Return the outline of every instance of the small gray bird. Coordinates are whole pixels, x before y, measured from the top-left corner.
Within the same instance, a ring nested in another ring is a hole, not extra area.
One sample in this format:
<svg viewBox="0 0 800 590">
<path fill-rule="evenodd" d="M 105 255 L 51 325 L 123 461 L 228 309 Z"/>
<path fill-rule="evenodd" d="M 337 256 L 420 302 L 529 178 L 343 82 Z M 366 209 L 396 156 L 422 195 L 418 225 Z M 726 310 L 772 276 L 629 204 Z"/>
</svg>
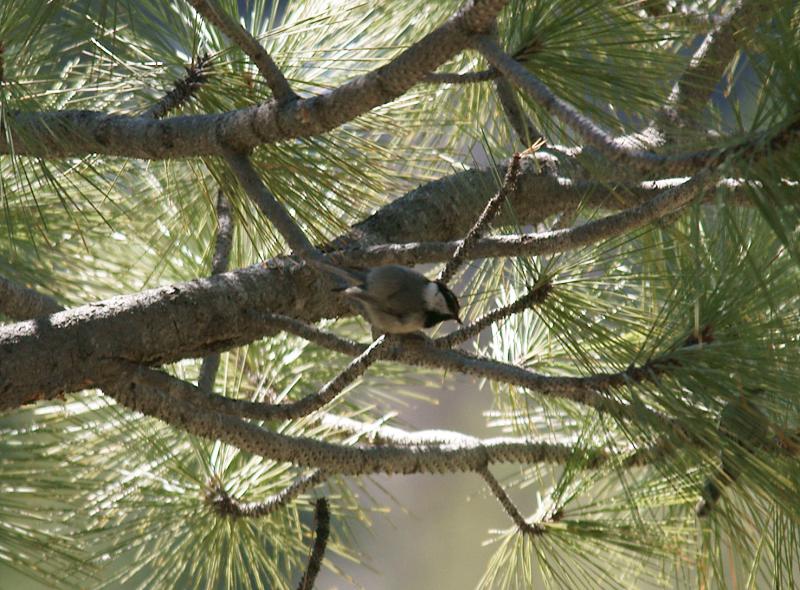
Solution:
<svg viewBox="0 0 800 590">
<path fill-rule="evenodd" d="M 441 322 L 451 319 L 461 323 L 459 316 L 460 307 L 457 297 L 445 284 L 439 281 L 432 281 L 417 271 L 398 265 L 387 265 L 374 268 L 365 271 L 342 268 L 318 261 L 311 261 L 314 265 L 344 281 L 347 286 L 340 289 L 344 294 L 360 303 L 370 324 L 380 333 L 405 334 L 431 327 Z"/>
</svg>

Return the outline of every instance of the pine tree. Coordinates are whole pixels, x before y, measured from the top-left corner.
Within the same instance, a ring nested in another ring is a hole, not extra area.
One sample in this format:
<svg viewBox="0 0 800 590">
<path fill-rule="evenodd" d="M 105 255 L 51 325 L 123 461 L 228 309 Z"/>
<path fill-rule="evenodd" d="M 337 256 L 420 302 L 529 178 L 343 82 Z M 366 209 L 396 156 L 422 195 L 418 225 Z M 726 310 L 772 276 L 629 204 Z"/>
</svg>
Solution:
<svg viewBox="0 0 800 590">
<path fill-rule="evenodd" d="M 320 568 L 348 583 L 351 563 L 372 558 L 356 538 L 382 504 L 368 498 L 375 475 L 475 474 L 508 516 L 489 536 L 494 552 L 477 584 L 482 588 L 795 588 L 800 533 L 799 268 L 800 8 L 795 1 L 444 0 L 440 1 L 16 0 L 0 4 L 0 515 L 0 578 L 14 574 L 50 588 L 312 588 Z M 408 336 L 375 333 L 315 260 L 342 267 L 416 266 L 449 285 L 460 297 L 464 323 Z M 497 432 L 487 439 L 462 431 L 416 430 L 403 419 L 403 408 L 422 399 L 419 385 L 452 383 L 462 374 L 481 387 L 483 406 L 468 409 Z"/>
</svg>

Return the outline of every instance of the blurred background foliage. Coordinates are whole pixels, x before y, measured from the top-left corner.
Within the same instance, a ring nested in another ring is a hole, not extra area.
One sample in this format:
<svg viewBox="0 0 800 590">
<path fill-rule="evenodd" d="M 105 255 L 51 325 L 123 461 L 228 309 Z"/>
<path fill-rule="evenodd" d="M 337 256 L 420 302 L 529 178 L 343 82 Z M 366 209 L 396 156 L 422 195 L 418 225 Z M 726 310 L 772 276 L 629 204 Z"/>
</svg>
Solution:
<svg viewBox="0 0 800 590">
<path fill-rule="evenodd" d="M 469 318 L 512 300 L 535 283 L 550 280 L 554 289 L 543 305 L 507 319 L 470 346 L 482 354 L 552 375 L 583 375 L 669 360 L 665 374 L 614 392 L 621 399 L 659 410 L 707 445 L 692 445 L 644 412 L 637 423 L 621 423 L 565 401 L 523 389 L 379 363 L 328 411 L 368 421 L 396 412 L 399 424 L 533 436 L 583 447 L 604 446 L 618 457 L 602 469 L 588 471 L 581 453 L 563 465 L 497 469 L 523 512 L 545 532 L 529 538 L 510 528 L 477 477 L 331 480 L 266 518 L 250 519 L 220 515 L 208 497 L 218 484 L 242 501 L 260 501 L 289 485 L 302 471 L 183 433 L 121 409 L 95 391 L 0 416 L 0 577 L 37 587 L 178 588 L 293 588 L 312 541 L 313 496 L 326 494 L 332 502 L 334 528 L 321 586 L 329 587 L 642 588 L 796 588 L 800 474 L 795 457 L 764 448 L 747 450 L 717 427 L 721 410 L 754 392 L 774 438 L 791 441 L 800 426 L 796 396 L 798 375 L 798 146 L 793 144 L 765 157 L 742 156 L 727 164 L 729 177 L 746 179 L 744 207 L 720 193 L 688 209 L 676 220 L 560 255 L 472 262 L 460 279 L 460 293 Z M 217 159 L 148 162 L 96 156 L 58 161 L 10 156 L 0 159 L 0 275 L 41 290 L 68 307 L 208 274 L 216 229 L 214 202 L 220 185 L 233 204 L 235 223 L 232 269 L 257 263 L 285 251 L 282 241 Z M 4 81 L 0 86 L 0 122 L 8 133 L 11 112 L 82 108 L 134 115 L 146 111 L 199 56 L 209 55 L 208 81 L 180 114 L 221 112 L 269 100 L 269 90 L 247 58 L 183 2 L 143 0 L 17 0 L 0 4 Z M 316 242 L 324 242 L 406 191 L 452 172 L 501 161 L 518 148 L 490 83 L 464 86 L 424 85 L 323 136 L 263 146 L 252 155 L 263 180 Z M 655 118 L 708 26 L 707 16 L 730 11 L 732 2 L 593 2 L 586 0 L 510 0 L 497 26 L 503 46 L 557 93 L 614 135 L 635 134 Z M 459 1 L 215 0 L 260 39 L 302 97 L 320 93 L 388 61 L 454 12 Z M 792 0 L 771 2 L 758 26 L 738 32 L 739 50 L 698 119 L 703 125 L 672 129 L 674 150 L 694 149 L 774 130 L 798 114 L 799 8 Z M 214 390 L 238 398 L 279 400 L 311 393 L 348 361 L 291 336 L 278 336 L 224 354 Z M 707 521 L 697 521 L 693 510 L 704 481 L 719 465 L 720 453 L 734 456 L 740 476 Z M 574 134 L 524 95 L 516 96 L 524 110 L 551 144 L 577 145 Z M 268 426 L 282 432 L 357 442 L 320 426 L 312 417 Z M 465 51 L 441 70 L 463 73 L 488 67 L 475 52 Z M 672 449 L 645 466 L 627 467 L 626 458 L 653 443 Z M 348 319 L 327 327 L 364 340 L 365 323 Z M 200 360 L 186 360 L 168 369 L 183 378 L 196 379 Z M 599 217 L 604 209 L 586 205 L 575 212 L 577 223 Z M 424 514 L 425 533 L 404 512 Z M 384 511 L 400 512 L 387 524 Z M 627 195 L 609 179 L 620 200 Z"/>
</svg>

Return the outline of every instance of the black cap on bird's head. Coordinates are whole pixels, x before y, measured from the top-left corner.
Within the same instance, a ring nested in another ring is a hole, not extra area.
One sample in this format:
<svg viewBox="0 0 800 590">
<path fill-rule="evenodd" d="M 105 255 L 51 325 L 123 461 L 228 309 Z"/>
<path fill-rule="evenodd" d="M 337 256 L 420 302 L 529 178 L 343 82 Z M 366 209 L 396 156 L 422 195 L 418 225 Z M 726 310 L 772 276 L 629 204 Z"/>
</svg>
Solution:
<svg viewBox="0 0 800 590">
<path fill-rule="evenodd" d="M 432 281 L 428 287 L 432 287 L 430 295 L 426 294 L 426 302 L 428 306 L 426 310 L 425 321 L 425 327 L 429 328 L 441 322 L 452 319 L 462 324 L 462 322 L 459 316 L 460 308 L 459 302 L 455 294 L 442 281 Z"/>
</svg>

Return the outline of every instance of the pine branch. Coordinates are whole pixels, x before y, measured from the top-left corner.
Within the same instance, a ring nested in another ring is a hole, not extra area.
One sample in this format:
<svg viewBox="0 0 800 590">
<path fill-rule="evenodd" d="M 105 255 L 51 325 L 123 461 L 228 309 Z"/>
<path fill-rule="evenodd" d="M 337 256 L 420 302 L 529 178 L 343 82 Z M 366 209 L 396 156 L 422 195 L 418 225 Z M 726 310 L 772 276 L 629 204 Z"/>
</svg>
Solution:
<svg viewBox="0 0 800 590">
<path fill-rule="evenodd" d="M 509 304 L 505 306 L 492 310 L 468 325 L 454 331 L 447 335 L 434 339 L 434 345 L 444 348 L 451 348 L 466 341 L 475 336 L 491 325 L 508 317 L 536 305 L 542 304 L 552 289 L 550 282 L 541 282 L 528 290 L 526 294 Z"/>
<path fill-rule="evenodd" d="M 373 474 L 436 473 L 473 471 L 484 465 L 496 463 L 517 463 L 562 462 L 581 454 L 588 469 L 599 465 L 608 458 L 604 451 L 576 449 L 570 446 L 536 442 L 520 443 L 465 443 L 457 447 L 437 448 L 355 447 L 275 433 L 238 418 L 210 411 L 198 412 L 195 406 L 147 384 L 134 383 L 132 374 L 123 374 L 115 381 L 103 384 L 103 391 L 128 408 L 159 419 L 173 426 L 197 436 L 230 444 L 244 451 L 277 461 L 349 476 Z"/>
<path fill-rule="evenodd" d="M 52 298 L 36 291 L 25 287 L 0 276 L 0 313 L 12 319 L 23 320 L 49 315 L 65 309 Z"/>
<path fill-rule="evenodd" d="M 498 99 L 506 118 L 520 141 L 526 148 L 537 143 L 544 141 L 544 137 L 534 125 L 522 108 L 512 86 L 507 79 L 501 76 L 495 80 L 495 87 Z"/>
<path fill-rule="evenodd" d="M 371 72 L 356 77 L 334 89 L 314 97 L 276 104 L 272 101 L 227 113 L 169 118 L 163 121 L 92 111 L 21 112 L 9 114 L 10 126 L 0 128 L 0 154 L 13 154 L 49 158 L 78 157 L 94 153 L 146 159 L 161 159 L 197 156 L 222 155 L 227 150 L 245 152 L 257 146 L 292 138 L 315 136 L 335 128 L 401 96 L 421 80 L 470 45 L 474 36 L 486 32 L 508 0 L 473 0 L 465 3 L 451 18 L 384 65 Z"/>
<path fill-rule="evenodd" d="M 224 154 L 225 159 L 241 185 L 251 199 L 278 230 L 292 249 L 294 253 L 305 258 L 316 258 L 320 256 L 319 252 L 312 244 L 285 208 L 266 187 L 251 162 L 247 154 L 226 150 Z"/>
<path fill-rule="evenodd" d="M 211 69 L 211 59 L 207 53 L 202 56 L 195 57 L 190 65 L 185 67 L 186 75 L 181 79 L 174 82 L 173 89 L 168 92 L 157 102 L 141 115 L 145 118 L 160 119 L 170 112 L 179 108 L 190 101 L 197 93 L 205 82 L 207 82 L 209 73 Z"/>
<path fill-rule="evenodd" d="M 511 499 L 500 484 L 486 466 L 476 471 L 487 484 L 506 512 L 515 524 L 521 533 L 532 536 L 537 536 L 545 534 L 546 530 L 540 523 L 531 524 L 527 522 Z"/>
<path fill-rule="evenodd" d="M 476 240 L 466 257 L 471 259 L 552 254 L 571 250 L 624 234 L 644 226 L 682 208 L 700 196 L 711 181 L 709 172 L 701 172 L 691 179 L 677 186 L 670 187 L 642 204 L 611 215 L 570 228 L 527 234 L 498 236 Z M 349 250 L 337 256 L 341 263 L 366 267 L 393 262 L 410 265 L 425 262 L 445 261 L 453 255 L 462 242 L 429 242 L 372 246 L 362 250 Z"/>
<path fill-rule="evenodd" d="M 275 63 L 269 54 L 258 41 L 245 29 L 213 4 L 214 0 L 186 0 L 191 6 L 207 20 L 219 29 L 251 58 L 266 81 L 279 104 L 290 102 L 298 98 L 290 86 L 279 67 Z"/>
<path fill-rule="evenodd" d="M 217 197 L 217 233 L 215 243 L 215 249 L 212 260 L 211 273 L 213 275 L 227 271 L 232 246 L 233 232 L 233 222 L 230 204 L 220 188 Z M 203 358 L 199 373 L 198 386 L 201 390 L 212 392 L 220 362 L 220 353 L 214 353 Z"/>
<path fill-rule="evenodd" d="M 286 507 L 302 494 L 321 483 L 325 480 L 325 474 L 320 470 L 316 470 L 308 474 L 297 478 L 292 484 L 261 502 L 244 502 L 230 495 L 225 488 L 224 484 L 219 477 L 213 478 L 208 484 L 208 490 L 206 494 L 206 502 L 222 517 L 234 517 L 257 518 L 268 516 L 278 510 Z"/>
<path fill-rule="evenodd" d="M 269 313 L 256 314 L 253 310 L 268 310 L 280 314 L 291 313 L 307 321 L 352 313 L 347 307 L 327 295 L 329 287 L 316 271 L 297 264 L 286 265 L 279 260 L 198 281 L 164 287 L 69 310 L 43 329 L 29 323 L 0 326 L 0 409 L 13 408 L 33 400 L 83 388 L 110 377 L 107 366 L 95 361 L 112 358 L 151 365 L 204 356 L 212 352 L 231 348 L 274 333 L 278 329 Z M 670 188 L 640 206 L 573 228 L 537 234 L 479 240 L 469 256 L 476 257 L 550 253 L 589 244 L 642 226 L 690 202 L 703 188 L 707 179 L 701 176 L 679 186 Z M 421 261 L 445 261 L 456 251 L 456 242 L 385 246 L 337 253 L 344 264 L 367 267 L 390 262 L 412 264 Z M 366 241 L 386 226 L 396 227 L 398 218 L 393 207 L 386 207 L 386 219 L 376 215 L 357 229 Z M 236 305 L 231 304 L 230 291 L 237 292 Z M 417 215 L 417 226 L 422 231 L 426 226 Z M 46 374 L 33 367 L 50 366 Z M 82 342 L 79 351 L 74 342 Z"/>
<path fill-rule="evenodd" d="M 686 124 L 689 118 L 696 117 L 715 89 L 730 61 L 741 47 L 736 38 L 740 31 L 755 28 L 760 20 L 770 15 L 769 6 L 761 0 L 742 0 L 727 15 L 714 24 L 714 28 L 705 38 L 693 55 L 688 67 L 674 87 L 667 105 L 662 116 L 672 119 L 673 123 Z"/>
<path fill-rule="evenodd" d="M 342 391 L 365 372 L 382 354 L 381 349 L 384 345 L 384 338 L 380 337 L 349 363 L 347 367 L 318 391 L 293 402 L 278 404 L 272 404 L 235 399 L 212 393 L 210 388 L 201 388 L 163 372 L 141 367 L 130 367 L 127 371 L 135 383 L 144 386 L 156 387 L 174 397 L 193 404 L 197 409 L 265 421 L 293 419 L 304 417 L 332 402 Z"/>
<path fill-rule="evenodd" d="M 330 516 L 327 499 L 321 498 L 317 500 L 315 512 L 316 528 L 315 542 L 308 563 L 306 570 L 298 586 L 298 590 L 312 590 L 317 576 L 320 570 L 326 547 L 327 541 L 329 534 L 329 520 Z"/>
<path fill-rule="evenodd" d="M 463 263 L 465 255 L 471 250 L 475 243 L 482 234 L 484 229 L 494 217 L 505 200 L 517 191 L 517 179 L 520 168 L 520 155 L 515 153 L 508 168 L 503 184 L 496 194 L 489 200 L 479 217 L 463 239 L 458 244 L 452 256 L 438 275 L 437 280 L 448 283 Z"/>
</svg>

